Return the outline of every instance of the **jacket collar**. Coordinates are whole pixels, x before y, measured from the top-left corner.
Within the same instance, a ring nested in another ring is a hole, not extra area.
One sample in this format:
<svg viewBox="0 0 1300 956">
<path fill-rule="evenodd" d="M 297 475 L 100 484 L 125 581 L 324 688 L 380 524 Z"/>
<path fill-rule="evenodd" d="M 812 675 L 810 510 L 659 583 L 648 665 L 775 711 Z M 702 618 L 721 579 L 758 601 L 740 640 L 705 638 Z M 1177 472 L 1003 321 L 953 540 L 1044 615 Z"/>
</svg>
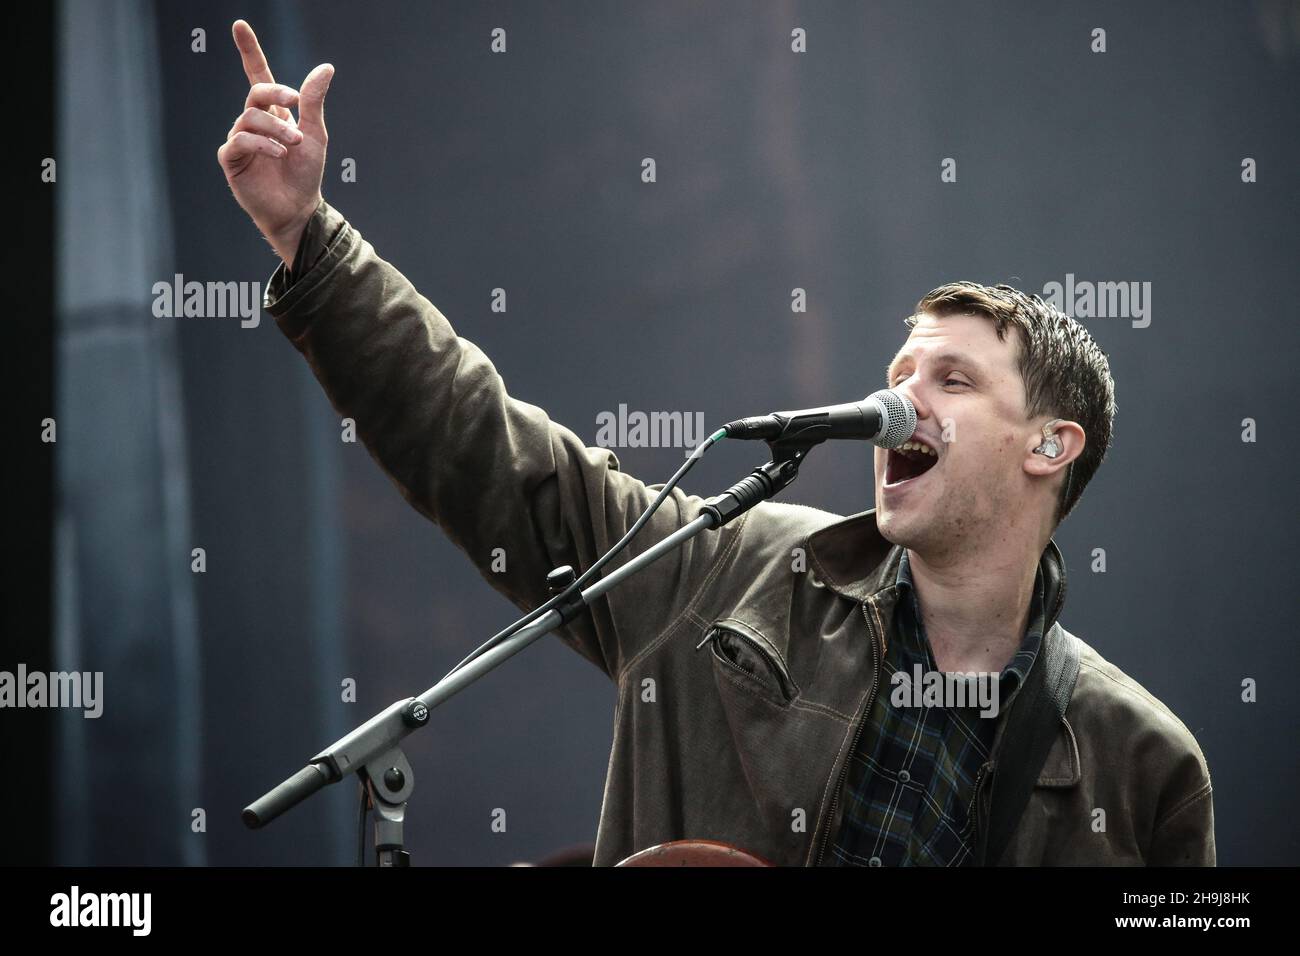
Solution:
<svg viewBox="0 0 1300 956">
<path fill-rule="evenodd" d="M 809 558 L 820 583 L 840 595 L 860 603 L 895 585 L 904 548 L 885 540 L 877 528 L 875 510 L 871 509 L 828 525 L 810 535 L 807 543 Z M 1050 751 L 1037 781 L 1040 787 L 1072 787 L 1081 780 L 1081 763 L 1073 730 L 1068 721 L 1063 719 L 1058 742 Z M 1039 561 L 1044 587 L 1044 637 L 1057 624 L 1064 602 L 1067 582 L 1064 559 L 1055 541 L 1051 538 Z"/>
<path fill-rule="evenodd" d="M 877 528 L 875 508 L 833 523 L 814 532 L 808 539 L 808 551 L 811 563 L 822 583 L 836 593 L 860 603 L 895 584 L 904 547 L 885 540 Z M 1063 606 L 1066 590 L 1066 573 L 1064 560 L 1055 542 L 1051 538 L 1038 563 L 1044 585 L 1044 634 L 1056 624 Z"/>
</svg>

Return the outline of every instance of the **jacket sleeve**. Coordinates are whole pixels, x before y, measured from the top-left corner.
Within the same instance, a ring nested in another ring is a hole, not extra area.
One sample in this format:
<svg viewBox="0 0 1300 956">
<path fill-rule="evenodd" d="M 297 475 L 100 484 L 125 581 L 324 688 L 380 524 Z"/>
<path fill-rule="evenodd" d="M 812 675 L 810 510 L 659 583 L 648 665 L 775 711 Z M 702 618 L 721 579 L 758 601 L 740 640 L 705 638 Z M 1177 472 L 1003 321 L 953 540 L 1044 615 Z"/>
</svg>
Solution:
<svg viewBox="0 0 1300 956">
<path fill-rule="evenodd" d="M 268 283 L 264 308 L 307 361 L 339 416 L 352 418 L 368 451 L 412 506 L 443 529 L 493 587 L 522 609 L 530 610 L 549 598 L 544 579 L 553 568 L 568 563 L 580 574 L 621 537 L 661 489 L 624 474 L 611 450 L 587 447 L 573 432 L 551 421 L 542 409 L 509 396 L 494 366 L 477 346 L 456 334 L 448 320 L 327 203 L 322 201 L 303 236 L 318 247 L 304 250 L 296 262 L 308 263 L 288 281 L 282 264 Z M 617 681 L 631 660 L 680 619 L 740 532 L 743 518 L 718 531 L 705 531 L 606 594 L 556 634 Z M 601 571 L 606 574 L 697 516 L 704 501 L 678 487 L 625 549 Z M 506 570 L 494 571 L 494 551 Z"/>
<path fill-rule="evenodd" d="M 1207 780 L 1199 790 L 1171 808 L 1155 826 L 1147 861 L 1151 866 L 1216 866 L 1212 788 Z"/>
</svg>

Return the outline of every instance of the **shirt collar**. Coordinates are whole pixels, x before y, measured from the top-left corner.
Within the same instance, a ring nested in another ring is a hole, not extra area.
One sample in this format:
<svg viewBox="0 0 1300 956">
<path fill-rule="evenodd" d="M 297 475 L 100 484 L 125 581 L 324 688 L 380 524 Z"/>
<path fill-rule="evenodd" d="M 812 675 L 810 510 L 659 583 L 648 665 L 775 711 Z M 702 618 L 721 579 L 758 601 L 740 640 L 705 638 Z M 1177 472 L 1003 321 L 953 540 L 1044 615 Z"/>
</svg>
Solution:
<svg viewBox="0 0 1300 956">
<path fill-rule="evenodd" d="M 1041 647 L 1044 629 L 1044 585 L 1041 565 L 1036 573 L 1026 633 L 1018 650 L 1000 674 L 998 684 L 1003 707 L 1010 702 L 1030 671 Z M 927 657 L 931 656 L 920 613 L 919 600 L 912 577 L 907 549 L 903 547 L 895 582 L 900 594 L 899 606 L 911 615 Z"/>
<path fill-rule="evenodd" d="M 879 533 L 874 509 L 833 521 L 812 533 L 807 540 L 809 564 L 819 582 L 840 596 L 862 603 L 883 591 L 893 591 L 900 555 L 906 548 L 892 544 Z M 1065 601 L 1067 581 L 1064 559 L 1054 540 L 1050 540 L 1040 559 L 1038 569 L 1042 584 L 1045 615 L 1043 633 L 1057 623 Z"/>
</svg>

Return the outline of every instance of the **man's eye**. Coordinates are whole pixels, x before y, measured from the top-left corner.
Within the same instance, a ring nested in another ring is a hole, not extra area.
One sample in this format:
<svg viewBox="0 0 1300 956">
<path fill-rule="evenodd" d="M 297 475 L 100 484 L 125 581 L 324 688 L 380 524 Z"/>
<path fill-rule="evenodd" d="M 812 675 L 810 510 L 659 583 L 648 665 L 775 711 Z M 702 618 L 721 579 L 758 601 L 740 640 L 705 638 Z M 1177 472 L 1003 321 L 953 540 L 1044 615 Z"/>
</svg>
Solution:
<svg viewBox="0 0 1300 956">
<path fill-rule="evenodd" d="M 970 387 L 972 384 L 961 380 L 949 377 L 942 382 L 945 386 L 951 383 Z M 910 376 L 905 375 L 901 375 L 896 377 L 888 387 L 895 388 Z"/>
<path fill-rule="evenodd" d="M 946 379 L 943 384 L 946 386 L 950 384 L 955 384 L 970 387 L 970 383 L 950 377 Z M 907 376 L 900 376 L 895 379 L 889 387 L 893 388 L 897 388 L 902 382 L 906 380 Z"/>
</svg>

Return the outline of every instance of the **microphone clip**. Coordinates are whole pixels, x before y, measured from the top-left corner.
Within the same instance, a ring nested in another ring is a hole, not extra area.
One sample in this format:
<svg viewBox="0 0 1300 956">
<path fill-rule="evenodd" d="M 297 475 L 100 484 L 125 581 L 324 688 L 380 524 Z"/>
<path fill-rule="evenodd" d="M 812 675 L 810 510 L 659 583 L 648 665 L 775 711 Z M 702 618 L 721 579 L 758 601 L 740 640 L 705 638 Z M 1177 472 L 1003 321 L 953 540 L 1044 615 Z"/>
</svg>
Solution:
<svg viewBox="0 0 1300 956">
<path fill-rule="evenodd" d="M 774 496 L 788 485 L 797 477 L 800 463 L 808 450 L 788 447 L 781 449 L 779 453 L 777 447 L 781 442 L 767 442 L 773 449 L 773 460 L 754 469 L 750 474 L 718 496 L 708 499 L 700 511 L 713 517 L 713 529 L 718 528 L 761 502 Z"/>
</svg>

